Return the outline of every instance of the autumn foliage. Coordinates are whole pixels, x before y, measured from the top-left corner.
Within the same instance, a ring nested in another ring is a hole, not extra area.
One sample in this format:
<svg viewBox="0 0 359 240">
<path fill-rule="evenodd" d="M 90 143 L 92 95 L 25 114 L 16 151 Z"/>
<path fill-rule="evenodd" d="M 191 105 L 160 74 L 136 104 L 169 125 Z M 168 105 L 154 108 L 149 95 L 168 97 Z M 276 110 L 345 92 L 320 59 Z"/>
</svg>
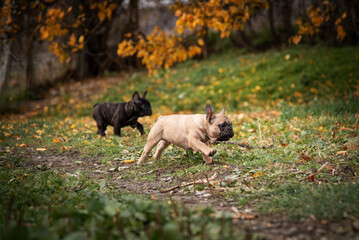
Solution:
<svg viewBox="0 0 359 240">
<path fill-rule="evenodd" d="M 137 53 L 137 57 L 142 58 L 142 62 L 146 67 L 149 71 L 149 75 L 157 75 L 158 68 L 163 67 L 167 69 L 171 66 L 176 62 L 182 62 L 196 55 L 201 53 L 201 48 L 196 44 L 185 47 L 182 43 L 182 39 L 175 35 L 170 35 L 165 32 L 159 30 L 157 27 L 151 34 L 145 37 L 141 35 L 137 35 L 137 40 L 136 42 L 130 39 L 122 41 L 118 46 L 117 54 L 124 57 L 133 55 Z M 127 33 L 127 38 L 131 37 L 131 33 Z M 201 43 L 199 40 L 199 46 Z"/>
<path fill-rule="evenodd" d="M 181 34 L 185 32 L 186 29 L 197 33 L 197 36 L 205 35 L 207 30 L 211 29 L 215 31 L 220 31 L 220 38 L 229 37 L 232 30 L 242 30 L 252 14 L 257 10 L 268 7 L 266 1 L 262 0 L 229 0 L 223 1 L 211 0 L 209 1 L 191 1 L 190 4 L 185 4 L 180 1 L 177 2 L 172 8 L 178 18 L 175 29 L 177 33 Z"/>
<path fill-rule="evenodd" d="M 84 42 L 94 29 L 90 29 L 87 23 L 91 17 L 95 16 L 99 19 L 91 20 L 99 23 L 100 24 L 107 19 L 111 20 L 113 12 L 117 6 L 115 3 L 111 3 L 108 1 L 103 1 L 85 5 L 79 5 L 76 10 L 71 6 L 66 9 L 59 7 L 56 5 L 48 9 L 44 19 L 38 19 L 43 21 L 39 22 L 40 26 L 41 40 L 46 40 L 50 42 L 50 50 L 59 58 L 60 62 L 64 62 L 66 60 L 70 60 L 71 54 L 79 51 L 84 48 Z"/>
<path fill-rule="evenodd" d="M 176 34 L 169 34 L 159 30 L 159 28 L 155 28 L 153 32 L 147 36 L 138 35 L 135 39 L 125 40 L 118 45 L 117 55 L 124 57 L 131 56 L 137 54 L 137 57 L 142 59 L 142 62 L 149 71 L 149 75 L 156 75 L 158 70 L 163 67 L 167 69 L 175 63 L 184 61 L 202 53 L 205 42 L 204 40 L 209 29 L 220 32 L 222 38 L 229 37 L 231 31 L 235 29 L 242 29 L 255 8 L 262 8 L 267 6 L 264 0 L 232 0 L 220 1 L 212 0 L 210 1 L 192 1 L 188 4 L 185 4 L 180 1 L 176 2 L 171 8 L 177 18 L 175 30 Z M 126 36 L 131 37 L 131 32 Z"/>
<path fill-rule="evenodd" d="M 316 7 L 312 4 L 308 7 L 307 12 L 308 20 L 306 21 L 302 18 L 298 18 L 296 22 L 298 29 L 297 35 L 293 36 L 290 40 L 290 42 L 296 45 L 301 41 L 303 35 L 307 35 L 311 37 L 319 34 L 325 30 L 325 28 L 332 27 L 336 30 L 337 40 L 341 41 L 346 37 L 346 33 L 343 27 L 343 20 L 347 17 L 347 13 L 345 12 L 338 14 L 337 10 L 331 1 L 322 1 L 320 5 Z"/>
</svg>

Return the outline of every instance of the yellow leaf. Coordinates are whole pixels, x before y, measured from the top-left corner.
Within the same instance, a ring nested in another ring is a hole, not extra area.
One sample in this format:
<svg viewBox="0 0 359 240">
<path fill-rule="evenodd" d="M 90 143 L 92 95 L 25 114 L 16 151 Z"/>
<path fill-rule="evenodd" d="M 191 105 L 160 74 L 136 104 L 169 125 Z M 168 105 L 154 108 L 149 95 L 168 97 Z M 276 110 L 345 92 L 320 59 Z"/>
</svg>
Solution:
<svg viewBox="0 0 359 240">
<path fill-rule="evenodd" d="M 64 151 L 69 150 L 68 147 L 62 146 L 62 150 Z"/>
<path fill-rule="evenodd" d="M 339 39 L 341 41 L 345 38 L 346 34 L 342 26 L 343 25 L 338 25 L 337 28 L 337 39 Z"/>
<path fill-rule="evenodd" d="M 301 97 L 302 97 L 302 93 L 301 93 L 297 91 L 296 91 L 293 93 L 294 97 L 298 97 L 296 98 Z"/>
<path fill-rule="evenodd" d="M 69 43 L 67 43 L 71 46 L 74 46 L 76 43 L 76 38 L 73 32 L 70 37 Z"/>
<path fill-rule="evenodd" d="M 53 141 L 55 143 L 60 143 L 60 141 L 56 138 L 54 138 Z"/>
<path fill-rule="evenodd" d="M 79 40 L 78 40 L 80 44 L 83 44 L 84 40 L 84 36 L 82 34 L 79 38 Z"/>
<path fill-rule="evenodd" d="M 132 163 L 136 160 L 126 160 L 121 163 Z"/>
<path fill-rule="evenodd" d="M 204 43 L 203 39 L 198 39 L 197 42 L 201 47 L 202 45 L 203 47 Z"/>
<path fill-rule="evenodd" d="M 19 145 L 21 146 L 19 147 L 25 147 L 27 145 L 23 143 Z"/>
<path fill-rule="evenodd" d="M 48 149 L 44 148 L 38 148 L 35 150 L 40 151 L 46 151 Z"/>
<path fill-rule="evenodd" d="M 104 12 L 100 11 L 98 13 L 98 17 L 100 21 L 103 21 L 104 20 L 106 16 Z"/>
<path fill-rule="evenodd" d="M 314 88 L 310 88 L 310 92 L 317 94 L 319 93 L 318 89 Z"/>
<path fill-rule="evenodd" d="M 78 126 L 76 124 L 72 124 L 70 128 L 72 129 Z"/>
<path fill-rule="evenodd" d="M 181 15 L 181 11 L 180 10 L 176 10 L 175 15 L 177 17 L 179 17 Z"/>
<path fill-rule="evenodd" d="M 42 27 L 40 28 L 41 38 L 42 40 L 46 39 L 49 35 L 48 31 L 46 31 L 48 30 L 44 28 L 46 27 Z"/>
<path fill-rule="evenodd" d="M 346 151 L 339 151 L 335 153 L 338 155 L 346 154 L 348 152 Z"/>
<path fill-rule="evenodd" d="M 293 44 L 298 45 L 302 38 L 302 36 L 300 35 L 295 35 L 297 36 L 293 36 L 290 40 Z"/>
<path fill-rule="evenodd" d="M 151 198 L 154 200 L 158 199 L 152 194 L 151 193 Z"/>
</svg>

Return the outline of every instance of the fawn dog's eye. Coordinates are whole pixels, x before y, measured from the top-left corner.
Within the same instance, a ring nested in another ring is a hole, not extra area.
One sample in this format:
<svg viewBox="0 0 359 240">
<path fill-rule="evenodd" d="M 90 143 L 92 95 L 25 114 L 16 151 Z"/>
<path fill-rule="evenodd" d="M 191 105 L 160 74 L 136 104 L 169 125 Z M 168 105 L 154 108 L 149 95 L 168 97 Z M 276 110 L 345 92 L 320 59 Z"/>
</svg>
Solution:
<svg viewBox="0 0 359 240">
<path fill-rule="evenodd" d="M 218 125 L 220 128 L 224 128 L 224 127 L 228 125 L 226 124 L 228 123 L 224 122 Z"/>
</svg>

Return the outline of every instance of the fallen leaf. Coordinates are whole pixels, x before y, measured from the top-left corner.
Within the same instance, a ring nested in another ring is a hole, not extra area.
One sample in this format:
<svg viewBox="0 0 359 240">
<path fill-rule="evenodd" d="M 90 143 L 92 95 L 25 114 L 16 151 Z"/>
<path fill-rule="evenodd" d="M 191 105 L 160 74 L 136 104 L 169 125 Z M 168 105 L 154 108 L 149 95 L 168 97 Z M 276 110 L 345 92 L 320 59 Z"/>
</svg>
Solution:
<svg viewBox="0 0 359 240">
<path fill-rule="evenodd" d="M 40 151 L 46 151 L 48 149 L 44 148 L 38 148 L 35 150 Z"/>
<path fill-rule="evenodd" d="M 347 151 L 339 151 L 335 153 L 338 155 L 342 155 L 347 153 Z"/>
<path fill-rule="evenodd" d="M 313 183 L 315 180 L 315 178 L 316 174 L 313 174 L 309 176 L 305 179 L 312 181 Z"/>
<path fill-rule="evenodd" d="M 152 193 L 151 197 L 154 201 L 155 200 L 157 199 Z"/>
<path fill-rule="evenodd" d="M 301 158 L 306 161 L 310 161 L 311 159 L 311 157 L 305 154 L 303 154 L 302 153 Z"/>
<path fill-rule="evenodd" d="M 60 141 L 56 138 L 54 138 L 53 141 L 55 143 L 60 143 Z"/>
<path fill-rule="evenodd" d="M 65 146 L 62 146 L 62 150 L 65 150 L 63 151 L 69 150 L 69 148 Z"/>
<path fill-rule="evenodd" d="M 131 163 L 135 161 L 136 160 L 126 160 L 121 163 Z"/>
</svg>

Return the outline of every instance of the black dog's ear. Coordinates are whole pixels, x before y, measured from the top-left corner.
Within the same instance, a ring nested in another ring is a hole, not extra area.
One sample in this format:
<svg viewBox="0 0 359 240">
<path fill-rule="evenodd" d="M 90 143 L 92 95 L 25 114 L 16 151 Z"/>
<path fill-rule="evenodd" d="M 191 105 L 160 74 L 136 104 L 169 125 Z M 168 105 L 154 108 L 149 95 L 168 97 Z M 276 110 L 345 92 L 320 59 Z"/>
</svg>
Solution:
<svg viewBox="0 0 359 240">
<path fill-rule="evenodd" d="M 135 91 L 132 97 L 132 100 L 135 101 L 140 99 L 140 96 L 138 92 L 136 91 Z"/>
<path fill-rule="evenodd" d="M 142 98 L 145 98 L 147 93 L 147 90 L 146 90 L 143 95 Z"/>
<path fill-rule="evenodd" d="M 211 105 L 209 104 L 207 104 L 206 107 L 206 118 L 209 123 L 211 123 L 215 117 L 215 114 Z"/>
</svg>

